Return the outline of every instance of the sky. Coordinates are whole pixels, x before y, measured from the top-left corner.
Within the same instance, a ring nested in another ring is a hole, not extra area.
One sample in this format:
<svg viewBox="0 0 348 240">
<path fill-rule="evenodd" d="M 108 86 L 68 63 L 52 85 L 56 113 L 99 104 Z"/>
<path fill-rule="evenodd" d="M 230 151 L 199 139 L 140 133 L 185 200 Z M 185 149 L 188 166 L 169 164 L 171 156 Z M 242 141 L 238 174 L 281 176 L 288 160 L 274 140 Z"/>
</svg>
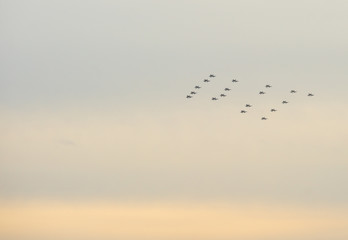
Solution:
<svg viewBox="0 0 348 240">
<path fill-rule="evenodd" d="M 348 180 L 348 97 L 347 93 L 348 59 L 348 2 L 341 0 L 248 1 L 206 0 L 149 1 L 35 0 L 0 0 L 0 144 L 0 238 L 17 240 L 44 239 L 162 239 L 286 239 L 325 239 L 342 240 L 348 238 L 348 190 L 345 184 Z M 227 86 L 232 90 L 225 99 L 210 101 Z M 195 85 L 203 86 L 191 100 L 185 98 Z M 246 102 L 254 106 L 246 115 L 239 112 Z M 212 73 L 217 76 L 209 83 L 202 83 Z M 268 113 L 271 107 L 279 109 L 276 113 Z M 261 89 L 267 92 L 263 97 L 258 94 Z M 280 104 L 283 99 L 290 101 L 287 105 Z M 299 91 L 293 95 L 288 92 L 292 89 Z M 236 85 L 230 81 L 235 78 L 239 80 Z M 259 120 L 263 116 L 269 117 L 267 121 Z M 306 97 L 310 91 L 316 96 Z M 273 86 L 265 90 L 266 84 Z"/>
</svg>

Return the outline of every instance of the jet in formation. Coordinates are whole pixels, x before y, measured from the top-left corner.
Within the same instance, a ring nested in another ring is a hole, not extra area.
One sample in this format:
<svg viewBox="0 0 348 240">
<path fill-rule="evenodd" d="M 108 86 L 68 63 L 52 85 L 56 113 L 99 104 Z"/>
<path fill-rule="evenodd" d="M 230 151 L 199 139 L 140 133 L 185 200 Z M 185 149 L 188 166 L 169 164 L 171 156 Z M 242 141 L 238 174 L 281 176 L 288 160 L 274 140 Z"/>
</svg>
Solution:
<svg viewBox="0 0 348 240">
<path fill-rule="evenodd" d="M 197 91 L 191 91 L 189 96 L 188 94 L 186 97 L 187 98 L 192 98 L 193 96 L 193 95 L 197 94 Z M 271 107 L 270 112 L 277 112 L 277 109 Z M 246 109 L 247 108 L 251 108 L 253 106 L 250 104 L 245 104 Z M 293 89 L 289 91 L 292 94 L 297 93 L 297 90 L 293 90 Z M 262 95 L 267 93 L 264 91 L 259 91 L 259 95 Z M 315 95 L 312 93 L 308 93 L 307 95 L 308 97 L 312 97 Z M 217 77 L 213 74 L 210 74 L 208 78 L 212 78 Z M 227 95 L 223 93 L 222 93 L 218 96 L 222 97 L 226 97 Z M 240 82 L 236 79 L 232 79 L 232 82 L 235 83 Z M 231 91 L 231 89 L 227 87 L 223 89 L 225 90 L 223 91 Z M 212 97 L 211 100 L 216 101 L 219 99 L 216 97 Z M 202 88 L 198 85 L 197 84 L 194 88 L 198 90 L 198 89 Z M 271 88 L 272 86 L 268 84 L 264 86 L 266 87 L 264 88 Z M 283 99 L 282 104 L 288 104 L 288 101 L 284 100 Z M 209 82 L 212 80 L 208 79 L 204 79 L 203 82 Z M 247 111 L 243 109 L 243 110 L 240 111 L 240 113 L 247 113 Z M 261 120 L 268 120 L 268 118 L 266 117 L 262 117 Z"/>
</svg>

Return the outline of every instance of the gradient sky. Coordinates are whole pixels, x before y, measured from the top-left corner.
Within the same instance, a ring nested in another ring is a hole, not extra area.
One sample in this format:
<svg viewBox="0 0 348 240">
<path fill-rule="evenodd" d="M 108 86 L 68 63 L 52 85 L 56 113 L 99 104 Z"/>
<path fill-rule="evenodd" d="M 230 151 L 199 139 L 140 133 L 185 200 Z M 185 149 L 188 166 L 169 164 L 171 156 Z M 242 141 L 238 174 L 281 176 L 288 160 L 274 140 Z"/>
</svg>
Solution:
<svg viewBox="0 0 348 240">
<path fill-rule="evenodd" d="M 348 44 L 348 1 L 302 0 L 289 1 L 223 0 L 132 1 L 52 0 L 0 0 L 0 160 L 0 210 L 5 217 L 0 222 L 0 235 L 10 239 L 52 239 L 48 232 L 38 228 L 33 232 L 24 227 L 36 213 L 48 212 L 52 223 L 57 204 L 68 211 L 78 202 L 84 203 L 80 210 L 96 209 L 104 214 L 121 208 L 130 219 L 137 219 L 139 225 L 152 214 L 154 201 L 169 216 L 175 217 L 175 208 L 197 218 L 199 207 L 188 206 L 204 205 L 208 217 L 212 211 L 221 223 L 226 216 L 232 224 L 249 211 L 249 204 L 257 209 L 242 224 L 243 228 L 260 225 L 254 218 L 265 216 L 266 226 L 280 221 L 286 225 L 284 217 L 291 209 L 298 213 L 296 219 L 304 217 L 306 224 L 299 224 L 287 230 L 281 227 L 271 236 L 269 228 L 254 230 L 260 234 L 250 235 L 245 231 L 235 232 L 217 227 L 206 235 L 196 232 L 205 224 L 219 226 L 210 222 L 181 229 L 176 236 L 171 229 L 146 232 L 134 235 L 131 230 L 118 233 L 107 230 L 101 239 L 120 237 L 124 239 L 180 239 L 226 239 L 237 236 L 241 239 L 299 239 L 310 240 L 325 236 L 335 240 L 348 239 L 348 217 L 338 212 L 347 212 L 348 204 L 348 124 Z M 218 75 L 208 87 L 203 87 L 195 98 L 188 100 L 184 96 L 211 73 Z M 88 233 L 81 231 L 75 235 L 62 226 L 51 231 L 67 232 L 64 239 L 87 239 Z M 227 86 L 233 88 L 231 94 L 222 101 L 213 102 L 209 99 Z M 256 109 L 246 116 L 238 113 L 245 103 L 252 103 Z M 267 122 L 259 119 L 273 106 L 280 109 Z M 133 216 L 129 201 L 145 211 Z M 272 87 L 262 98 L 256 93 L 269 83 Z M 324 214 L 320 215 L 317 226 L 311 219 L 324 208 Z M 326 213 L 336 220 L 332 226 L 324 219 Z M 328 226 L 320 236 L 313 230 L 320 226 Z M 20 217 L 13 217 L 18 209 L 29 209 Z M 15 235 L 11 229 L 23 229 L 23 236 Z M 228 206 L 223 218 L 219 203 Z M 227 214 L 236 208 L 241 210 L 233 217 Z M 235 86 L 229 81 L 235 77 L 241 81 Z M 290 96 L 289 89 L 298 89 L 298 94 Z M 291 103 L 286 106 L 279 104 L 285 98 Z M 155 214 L 154 227 L 162 218 Z M 74 211 L 75 220 L 79 221 L 81 214 Z M 306 97 L 307 92 L 314 92 L 315 98 Z M 94 223 L 90 222 L 75 227 L 90 226 Z M 90 230 L 97 236 L 99 230 Z M 307 231 L 297 230 L 307 226 Z M 271 210 L 278 214 L 268 215 Z M 290 236 L 293 229 L 297 234 Z"/>
</svg>

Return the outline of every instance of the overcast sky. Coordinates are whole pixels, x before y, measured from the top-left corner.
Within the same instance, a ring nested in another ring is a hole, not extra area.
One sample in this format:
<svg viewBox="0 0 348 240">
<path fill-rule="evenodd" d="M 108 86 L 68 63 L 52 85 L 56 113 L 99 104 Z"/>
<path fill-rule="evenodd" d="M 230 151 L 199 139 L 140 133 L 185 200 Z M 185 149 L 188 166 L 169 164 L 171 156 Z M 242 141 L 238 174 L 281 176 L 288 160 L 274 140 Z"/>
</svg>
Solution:
<svg viewBox="0 0 348 240">
<path fill-rule="evenodd" d="M 98 0 L 41 1 L 1 0 L 0 5 L 0 160 L 0 198 L 22 200 L 56 199 L 67 201 L 74 199 L 95 200 L 169 201 L 173 200 L 243 202 L 306 205 L 318 204 L 326 207 L 347 206 L 348 158 L 348 82 L 348 2 L 316 0 L 275 1 L 239 0 L 116 1 Z M 211 97 L 219 95 L 225 86 L 233 89 L 225 99 L 210 101 Z M 192 100 L 184 98 L 197 85 L 203 86 Z M 245 103 L 253 104 L 253 108 L 245 116 L 239 113 Z M 212 73 L 218 76 L 208 84 L 201 82 Z M 269 114 L 271 106 L 278 109 L 277 113 Z M 264 97 L 257 94 L 260 90 L 268 91 Z M 269 116 L 269 121 L 260 121 L 261 116 Z M 290 96 L 290 89 L 295 89 L 299 92 Z M 232 85 L 232 78 L 238 79 L 239 83 Z M 309 92 L 316 94 L 313 98 L 306 97 Z M 289 105 L 283 106 L 281 101 L 287 99 Z M 263 88 L 267 84 L 273 85 L 271 89 Z"/>
</svg>

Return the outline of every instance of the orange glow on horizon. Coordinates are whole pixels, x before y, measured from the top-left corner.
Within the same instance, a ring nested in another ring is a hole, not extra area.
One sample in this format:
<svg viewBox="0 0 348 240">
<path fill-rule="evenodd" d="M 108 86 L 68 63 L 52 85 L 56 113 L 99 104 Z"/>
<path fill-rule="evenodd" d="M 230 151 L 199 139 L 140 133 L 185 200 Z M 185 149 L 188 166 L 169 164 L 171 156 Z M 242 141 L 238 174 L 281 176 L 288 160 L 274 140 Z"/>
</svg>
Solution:
<svg viewBox="0 0 348 240">
<path fill-rule="evenodd" d="M 195 204 L 191 203 L 174 203 L 170 204 L 164 203 L 155 204 L 147 203 L 85 203 L 81 204 L 73 203 L 32 202 L 23 204 L 17 203 L 5 203 L 0 205 L 0 236 L 4 238 L 13 238 L 32 237 L 38 239 L 49 239 L 52 235 L 62 239 L 91 238 L 154 239 L 218 239 L 233 238 L 250 239 L 309 236 L 313 237 L 322 236 L 333 236 L 348 237 L 348 208 L 342 209 L 290 206 L 285 207 L 261 205 L 208 203 Z"/>
</svg>

